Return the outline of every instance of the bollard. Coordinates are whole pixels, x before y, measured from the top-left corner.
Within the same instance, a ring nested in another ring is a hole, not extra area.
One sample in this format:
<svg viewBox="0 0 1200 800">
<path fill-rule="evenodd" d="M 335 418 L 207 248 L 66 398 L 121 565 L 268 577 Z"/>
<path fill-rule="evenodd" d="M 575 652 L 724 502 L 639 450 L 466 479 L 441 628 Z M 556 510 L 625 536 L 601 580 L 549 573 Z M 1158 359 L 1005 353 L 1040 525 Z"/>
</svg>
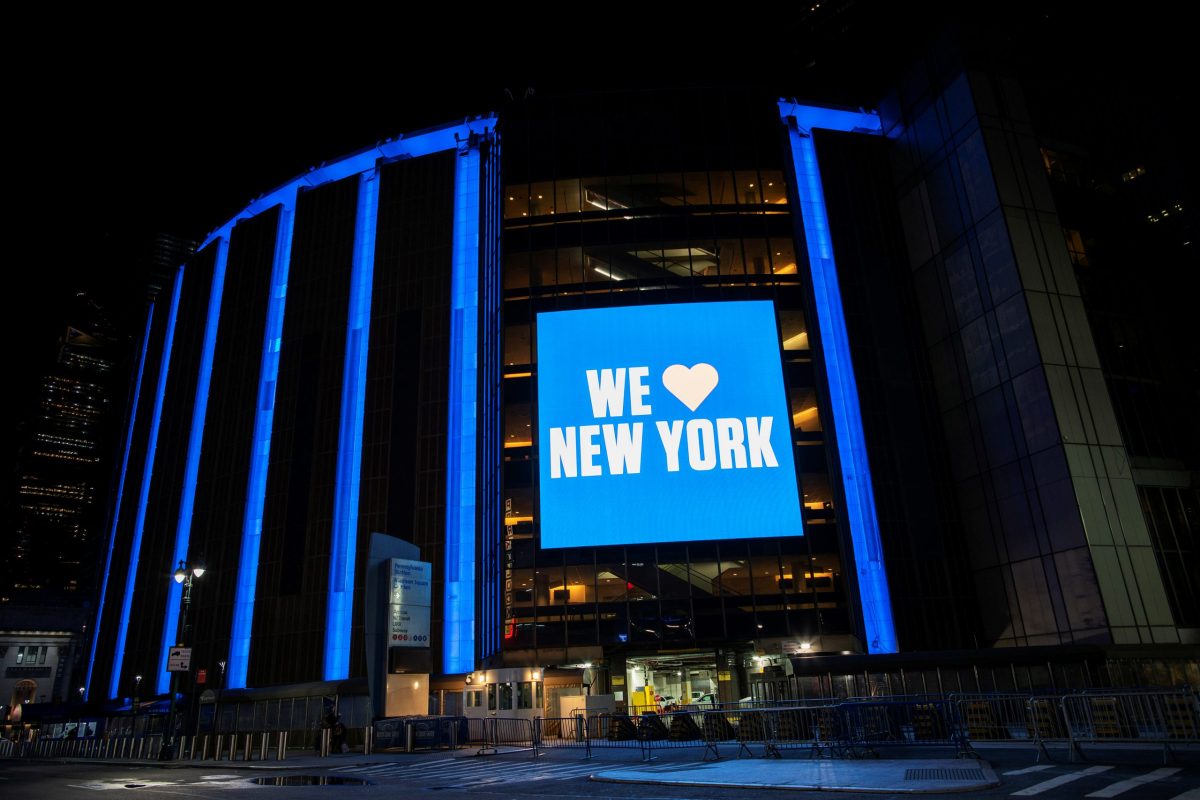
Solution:
<svg viewBox="0 0 1200 800">
<path fill-rule="evenodd" d="M 258 760 L 263 761 L 267 760 L 267 755 L 270 735 L 269 732 L 263 732 L 260 737 L 260 742 Z"/>
<path fill-rule="evenodd" d="M 215 739 L 214 753 L 213 760 L 216 761 L 220 761 L 223 753 L 224 739 L 224 734 L 216 734 Z"/>
<path fill-rule="evenodd" d="M 412 753 L 414 750 L 414 730 L 413 725 L 409 722 L 405 722 L 405 752 Z"/>
<path fill-rule="evenodd" d="M 331 747 L 331 729 L 327 728 L 322 728 L 320 732 L 320 757 L 325 757 L 329 756 Z"/>
<path fill-rule="evenodd" d="M 370 755 L 373 751 L 373 726 L 369 725 L 364 728 L 364 755 Z"/>
<path fill-rule="evenodd" d="M 145 746 L 145 737 L 139 737 L 137 744 L 137 755 L 136 757 L 139 761 L 143 758 Z"/>
<path fill-rule="evenodd" d="M 276 758 L 277 761 L 281 761 L 285 760 L 287 752 L 287 747 L 288 731 L 280 731 L 278 736 Z"/>
</svg>

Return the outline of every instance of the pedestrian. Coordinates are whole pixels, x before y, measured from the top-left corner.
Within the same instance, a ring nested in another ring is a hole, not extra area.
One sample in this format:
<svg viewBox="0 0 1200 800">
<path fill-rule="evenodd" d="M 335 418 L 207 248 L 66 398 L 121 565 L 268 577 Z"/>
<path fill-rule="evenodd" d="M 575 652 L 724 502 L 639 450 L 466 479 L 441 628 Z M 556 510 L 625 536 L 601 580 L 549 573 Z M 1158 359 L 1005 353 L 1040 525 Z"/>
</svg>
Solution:
<svg viewBox="0 0 1200 800">
<path fill-rule="evenodd" d="M 332 727 L 331 738 L 331 752 L 340 753 L 348 752 L 349 748 L 345 740 L 346 736 L 346 728 L 339 715 L 335 720 Z"/>
</svg>

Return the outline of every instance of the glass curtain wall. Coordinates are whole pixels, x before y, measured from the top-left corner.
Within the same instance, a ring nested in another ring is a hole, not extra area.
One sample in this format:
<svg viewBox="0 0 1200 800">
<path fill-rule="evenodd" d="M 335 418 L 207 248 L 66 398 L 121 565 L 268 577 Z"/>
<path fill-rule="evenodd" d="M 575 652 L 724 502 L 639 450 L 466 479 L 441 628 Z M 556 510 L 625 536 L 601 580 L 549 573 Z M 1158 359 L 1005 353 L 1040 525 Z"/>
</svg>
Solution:
<svg viewBox="0 0 1200 800">
<path fill-rule="evenodd" d="M 852 632 L 811 350 L 776 121 L 766 98 L 724 97 L 725 107 L 697 117 L 687 97 L 643 96 L 541 106 L 511 120 L 505 136 L 503 359 L 505 529 L 500 533 L 507 566 L 502 612 L 502 646 L 512 662 L 565 663 L 599 645 L 606 653 L 713 648 L 771 638 L 781 648 Z M 794 538 L 542 550 L 538 546 L 536 416 L 536 316 L 539 312 L 602 306 L 749 299 L 774 300 L 808 535 Z"/>
</svg>

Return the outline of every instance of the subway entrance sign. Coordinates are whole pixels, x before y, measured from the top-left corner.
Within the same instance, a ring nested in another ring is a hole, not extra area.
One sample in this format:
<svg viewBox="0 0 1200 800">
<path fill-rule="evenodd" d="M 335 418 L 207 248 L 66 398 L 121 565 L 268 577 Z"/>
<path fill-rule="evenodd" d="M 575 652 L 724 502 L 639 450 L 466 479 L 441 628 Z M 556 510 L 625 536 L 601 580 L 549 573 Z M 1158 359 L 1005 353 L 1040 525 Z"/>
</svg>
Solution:
<svg viewBox="0 0 1200 800">
<path fill-rule="evenodd" d="M 765 301 L 640 306 L 541 313 L 537 319 L 539 512 L 542 548 L 801 535 L 802 526 L 789 415 L 783 385 L 779 338 L 772 302 Z"/>
</svg>

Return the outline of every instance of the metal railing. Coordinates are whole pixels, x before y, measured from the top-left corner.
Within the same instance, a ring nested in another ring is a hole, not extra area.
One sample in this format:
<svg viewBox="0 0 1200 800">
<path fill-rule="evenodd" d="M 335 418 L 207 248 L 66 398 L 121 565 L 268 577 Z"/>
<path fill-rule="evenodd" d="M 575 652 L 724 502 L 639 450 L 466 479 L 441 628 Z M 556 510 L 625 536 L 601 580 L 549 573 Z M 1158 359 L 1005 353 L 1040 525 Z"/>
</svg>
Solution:
<svg viewBox="0 0 1200 800">
<path fill-rule="evenodd" d="M 520 718 L 489 717 L 470 721 L 480 723 L 468 728 L 471 740 L 479 745 L 476 755 L 494 754 L 499 752 L 499 747 L 503 746 L 532 749 L 535 756 L 537 755 L 537 740 L 535 732 L 535 720 Z"/>
<path fill-rule="evenodd" d="M 1126 693 L 1092 693 L 1062 697 L 1059 706 L 1066 731 L 1069 737 L 1071 758 L 1084 756 L 1080 745 L 1102 743 L 1149 743 L 1163 746 L 1164 762 L 1170 760 L 1172 744 L 1200 744 L 1200 700 L 1194 692 L 1130 692 Z"/>
<path fill-rule="evenodd" d="M 1051 695 L 1012 693 L 811 701 L 785 705 L 763 702 L 669 713 L 613 714 L 559 718 L 470 718 L 463 727 L 461 718 L 406 721 L 404 748 L 476 745 L 480 755 L 499 752 L 500 748 L 529 748 L 536 756 L 541 748 L 579 748 L 590 758 L 596 748 L 636 749 L 647 761 L 657 749 L 703 748 L 703 760 L 712 760 L 733 749 L 739 757 L 779 757 L 785 749 L 808 749 L 811 756 L 856 757 L 886 747 L 952 747 L 959 756 L 974 755 L 972 743 L 1028 743 L 1048 758 L 1047 742 L 1068 746 L 1071 760 L 1084 756 L 1083 746 L 1110 743 L 1161 744 L 1165 759 L 1172 757 L 1172 745 L 1200 745 L 1200 698 L 1194 690 L 1185 687 L 1172 691 L 1142 689 L 1100 690 Z M 326 756 L 329 752 L 329 729 L 318 731 L 260 731 L 236 733 L 208 733 L 181 737 L 176 759 L 222 761 L 285 760 L 291 743 Z M 116 760 L 156 759 L 162 747 L 162 734 L 76 738 L 38 738 L 32 730 L 24 741 L 0 740 L 0 757 L 89 758 Z M 373 728 L 361 730 L 363 753 L 373 750 Z M 437 722 L 432 734 L 418 725 Z"/>
</svg>

